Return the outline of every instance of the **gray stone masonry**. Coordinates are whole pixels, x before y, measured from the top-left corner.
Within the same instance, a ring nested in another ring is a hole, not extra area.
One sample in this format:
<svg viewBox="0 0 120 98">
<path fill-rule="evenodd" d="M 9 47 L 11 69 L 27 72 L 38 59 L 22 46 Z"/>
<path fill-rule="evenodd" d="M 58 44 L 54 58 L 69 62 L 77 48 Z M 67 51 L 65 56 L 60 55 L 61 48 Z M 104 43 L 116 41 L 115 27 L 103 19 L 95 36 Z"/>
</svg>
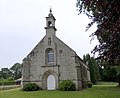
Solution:
<svg viewBox="0 0 120 98">
<path fill-rule="evenodd" d="M 64 80 L 70 80 L 74 82 L 77 90 L 80 90 L 87 87 L 87 81 L 90 81 L 89 75 L 89 71 L 87 67 L 76 53 L 74 50 L 73 50 L 58 38 L 57 39 L 56 34 L 55 21 L 56 20 L 51 11 L 46 19 L 46 25 L 45 30 L 46 28 L 46 34 L 45 36 L 35 47 L 27 56 L 27 57 L 23 59 L 23 86 L 27 83 L 36 83 L 41 87 L 44 89 L 47 89 L 47 79 L 49 75 L 53 75 L 55 78 L 55 89 L 57 89 L 60 82 Z"/>
</svg>

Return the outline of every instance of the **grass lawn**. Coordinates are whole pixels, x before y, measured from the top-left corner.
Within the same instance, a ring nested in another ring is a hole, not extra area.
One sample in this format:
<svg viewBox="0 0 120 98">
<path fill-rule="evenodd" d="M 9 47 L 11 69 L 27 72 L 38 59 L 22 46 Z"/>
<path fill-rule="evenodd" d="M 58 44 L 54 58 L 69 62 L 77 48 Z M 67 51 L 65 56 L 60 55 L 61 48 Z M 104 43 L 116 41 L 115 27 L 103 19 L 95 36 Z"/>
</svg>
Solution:
<svg viewBox="0 0 120 98">
<path fill-rule="evenodd" d="M 17 89 L 10 90 L 0 91 L 0 98 L 120 98 L 120 87 L 110 86 L 92 86 L 94 87 L 90 88 L 80 91 L 72 91 L 68 92 L 62 91 L 37 91 L 29 92 L 21 91 L 21 90 L 17 88 Z"/>
</svg>

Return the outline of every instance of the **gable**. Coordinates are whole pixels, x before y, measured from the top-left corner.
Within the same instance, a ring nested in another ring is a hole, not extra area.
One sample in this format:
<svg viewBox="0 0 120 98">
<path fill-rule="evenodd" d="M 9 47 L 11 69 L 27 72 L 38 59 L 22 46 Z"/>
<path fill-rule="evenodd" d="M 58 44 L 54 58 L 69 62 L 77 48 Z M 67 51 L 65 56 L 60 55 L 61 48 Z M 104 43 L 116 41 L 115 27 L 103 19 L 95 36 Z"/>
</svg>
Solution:
<svg viewBox="0 0 120 98">
<path fill-rule="evenodd" d="M 27 56 L 28 57 L 30 58 L 31 57 L 38 53 L 38 52 L 40 48 L 40 46 L 42 46 L 44 44 L 45 36 L 44 36 L 41 41 L 37 44 Z"/>
<path fill-rule="evenodd" d="M 63 47 L 63 49 L 65 49 L 69 50 L 69 51 L 74 53 L 75 56 L 76 54 L 76 52 L 66 44 L 61 40 L 57 37 L 56 38 L 56 42 L 58 46 L 59 47 Z"/>
</svg>

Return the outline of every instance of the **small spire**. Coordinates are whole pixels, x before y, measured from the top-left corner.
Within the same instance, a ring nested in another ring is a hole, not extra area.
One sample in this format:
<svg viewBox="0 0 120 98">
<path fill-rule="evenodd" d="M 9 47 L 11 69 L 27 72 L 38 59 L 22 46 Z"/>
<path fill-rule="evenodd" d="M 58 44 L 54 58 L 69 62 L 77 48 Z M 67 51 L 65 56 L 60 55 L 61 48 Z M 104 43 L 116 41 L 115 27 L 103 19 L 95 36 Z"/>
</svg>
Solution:
<svg viewBox="0 0 120 98">
<path fill-rule="evenodd" d="M 50 5 L 50 13 L 52 13 L 52 9 Z"/>
<path fill-rule="evenodd" d="M 51 12 L 47 15 L 50 17 L 53 17 L 51 6 L 50 7 L 50 11 L 48 12 Z"/>
</svg>

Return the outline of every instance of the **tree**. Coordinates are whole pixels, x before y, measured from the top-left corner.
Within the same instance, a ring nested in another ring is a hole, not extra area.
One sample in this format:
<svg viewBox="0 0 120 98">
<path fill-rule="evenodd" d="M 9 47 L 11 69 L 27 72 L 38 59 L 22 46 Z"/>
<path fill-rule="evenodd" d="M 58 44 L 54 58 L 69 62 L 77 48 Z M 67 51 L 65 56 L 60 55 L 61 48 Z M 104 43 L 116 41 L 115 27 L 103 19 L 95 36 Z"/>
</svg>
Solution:
<svg viewBox="0 0 120 98">
<path fill-rule="evenodd" d="M 18 79 L 22 77 L 22 64 L 18 63 L 15 63 L 10 69 L 13 74 L 14 79 Z"/>
<path fill-rule="evenodd" d="M 105 66 L 105 68 L 103 70 L 104 75 L 103 73 L 103 79 L 104 81 L 108 81 L 117 82 L 117 76 L 115 68 L 114 68 L 111 66 Z"/>
<path fill-rule="evenodd" d="M 101 78 L 99 70 L 100 66 L 99 66 L 96 61 L 92 56 L 91 58 L 89 54 L 88 54 L 83 56 L 83 60 L 88 66 L 90 71 L 90 75 L 91 81 L 93 84 L 97 84 L 95 83 L 101 79 Z"/>
<path fill-rule="evenodd" d="M 116 70 L 117 75 L 119 79 L 118 78 L 119 85 L 120 87 L 120 10 L 119 8 L 120 4 L 119 0 L 77 0 L 77 7 L 79 8 L 79 12 L 82 13 L 82 12 L 86 14 L 91 20 L 92 18 L 92 22 L 88 24 L 88 25 L 87 29 L 91 27 L 94 23 L 97 23 L 97 30 L 90 36 L 97 36 L 97 40 L 98 39 L 100 44 L 95 47 L 93 51 L 93 53 L 99 52 L 99 59 L 100 59 L 105 63 L 107 63 L 104 65 L 111 66 Z"/>
<path fill-rule="evenodd" d="M 12 73 L 8 68 L 1 68 L 0 75 L 0 80 L 1 78 L 6 79 L 10 77 L 11 77 Z"/>
</svg>

